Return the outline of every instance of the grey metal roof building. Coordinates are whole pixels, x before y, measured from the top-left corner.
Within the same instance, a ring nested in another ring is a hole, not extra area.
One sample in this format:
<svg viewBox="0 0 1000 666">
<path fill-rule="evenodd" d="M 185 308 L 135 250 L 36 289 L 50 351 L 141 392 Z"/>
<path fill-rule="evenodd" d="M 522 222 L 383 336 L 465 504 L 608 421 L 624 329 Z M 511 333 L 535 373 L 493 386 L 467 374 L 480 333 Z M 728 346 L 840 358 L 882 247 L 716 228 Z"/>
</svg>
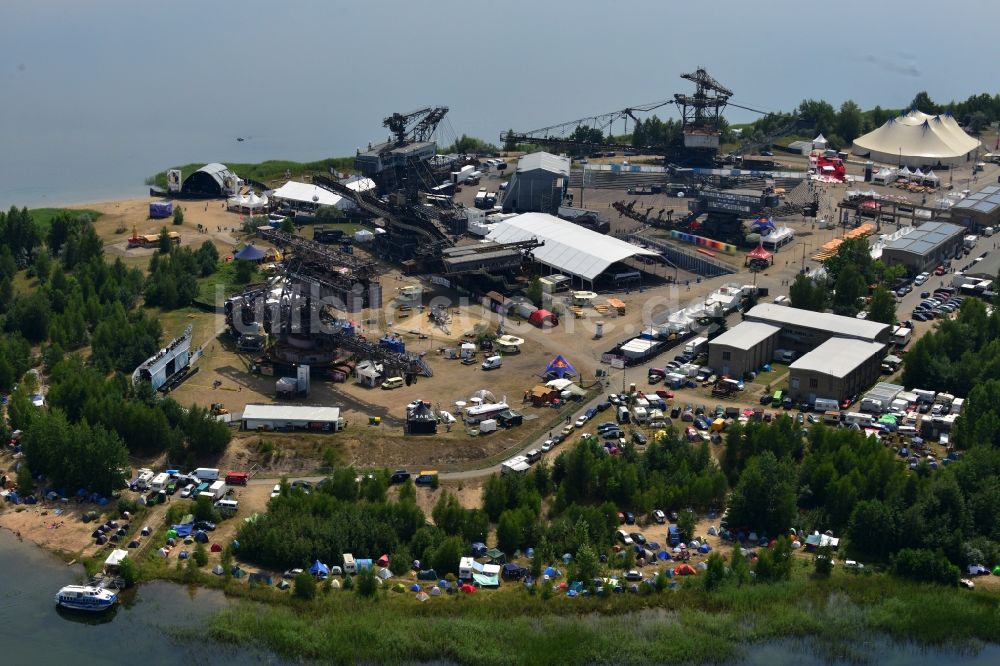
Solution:
<svg viewBox="0 0 1000 666">
<path fill-rule="evenodd" d="M 247 404 L 242 414 L 242 425 L 245 430 L 303 430 L 336 431 L 343 427 L 343 423 L 340 419 L 340 409 L 336 407 L 297 405 L 265 404 Z"/>
<path fill-rule="evenodd" d="M 721 374 L 739 378 L 746 372 L 756 370 L 772 360 L 778 336 L 781 331 L 779 327 L 770 324 L 748 321 L 744 321 L 726 332 L 709 341 L 709 360 L 708 365 Z"/>
<path fill-rule="evenodd" d="M 886 344 L 837 337 L 830 339 L 789 365 L 789 382 L 790 394 L 793 400 L 813 402 L 817 397 L 841 400 L 848 396 L 857 395 L 877 379 L 881 371 L 881 360 L 886 349 Z"/>
<path fill-rule="evenodd" d="M 887 244 L 882 250 L 882 260 L 888 265 L 904 265 L 914 274 L 926 271 L 960 254 L 966 228 L 953 224 L 933 221 L 924 223 L 909 233 Z"/>
<path fill-rule="evenodd" d="M 791 337 L 801 336 L 803 330 L 824 335 L 824 340 L 834 336 L 859 339 L 859 340 L 887 342 L 890 326 L 885 324 L 827 313 L 810 311 L 786 306 L 771 304 L 759 304 L 745 314 L 745 320 L 771 324 L 782 329 L 784 335 Z"/>
<path fill-rule="evenodd" d="M 1000 185 L 988 185 L 969 195 L 960 201 L 951 208 L 952 220 L 974 230 L 980 230 L 985 227 L 1000 225 Z"/>
<path fill-rule="evenodd" d="M 570 159 L 548 153 L 540 152 L 526 155 L 519 159 L 514 173 L 505 192 L 502 203 L 504 212 L 543 212 L 555 214 L 561 204 L 569 183 Z"/>
</svg>

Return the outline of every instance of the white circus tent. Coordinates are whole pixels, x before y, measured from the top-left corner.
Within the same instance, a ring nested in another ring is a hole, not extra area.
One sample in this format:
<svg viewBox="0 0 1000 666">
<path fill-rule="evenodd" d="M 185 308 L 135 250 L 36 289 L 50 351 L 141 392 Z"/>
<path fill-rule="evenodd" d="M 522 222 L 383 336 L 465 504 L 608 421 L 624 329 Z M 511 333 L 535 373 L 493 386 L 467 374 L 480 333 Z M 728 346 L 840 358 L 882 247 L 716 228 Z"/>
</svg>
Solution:
<svg viewBox="0 0 1000 666">
<path fill-rule="evenodd" d="M 913 109 L 908 114 L 891 119 L 875 130 L 855 139 L 852 148 L 853 153 L 881 163 L 912 167 L 962 164 L 970 160 L 981 143 L 962 130 L 951 115 L 932 116 Z"/>
</svg>

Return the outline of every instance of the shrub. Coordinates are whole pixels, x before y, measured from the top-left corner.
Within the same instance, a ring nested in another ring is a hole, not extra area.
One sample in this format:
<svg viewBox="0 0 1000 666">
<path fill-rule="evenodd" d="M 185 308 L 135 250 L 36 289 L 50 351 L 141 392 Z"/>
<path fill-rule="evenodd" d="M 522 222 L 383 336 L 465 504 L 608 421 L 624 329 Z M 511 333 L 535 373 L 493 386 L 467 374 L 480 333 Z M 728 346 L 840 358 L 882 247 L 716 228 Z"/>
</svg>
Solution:
<svg viewBox="0 0 1000 666">
<path fill-rule="evenodd" d="M 119 573 L 124 582 L 125 587 L 130 587 L 135 585 L 139 577 L 138 569 L 134 561 L 130 557 L 126 557 L 119 563 Z"/>
<path fill-rule="evenodd" d="M 957 585 L 960 575 L 960 570 L 948 561 L 944 555 L 925 549 L 913 549 L 907 548 L 899 551 L 893 560 L 892 573 L 898 576 L 918 581 L 931 582 L 947 585 Z"/>
<path fill-rule="evenodd" d="M 314 599 L 316 592 L 316 582 L 312 575 L 304 571 L 296 575 L 294 579 L 294 595 L 296 598 L 308 601 Z M 345 589 L 347 586 L 347 580 L 345 577 Z"/>
<path fill-rule="evenodd" d="M 822 546 L 817 551 L 814 560 L 814 573 L 817 578 L 828 578 L 831 574 L 833 567 L 833 554 L 832 549 L 828 546 Z"/>
<path fill-rule="evenodd" d="M 208 562 L 208 553 L 203 543 L 198 542 L 193 553 L 193 559 L 198 566 L 201 567 L 205 566 Z"/>
<path fill-rule="evenodd" d="M 128 512 L 131 515 L 135 515 L 139 510 L 140 506 L 136 500 L 129 498 L 120 498 L 117 505 L 120 513 Z"/>
<path fill-rule="evenodd" d="M 359 570 L 357 577 L 357 591 L 360 596 L 370 598 L 376 595 L 378 588 L 378 584 L 374 569 L 370 566 Z"/>
</svg>

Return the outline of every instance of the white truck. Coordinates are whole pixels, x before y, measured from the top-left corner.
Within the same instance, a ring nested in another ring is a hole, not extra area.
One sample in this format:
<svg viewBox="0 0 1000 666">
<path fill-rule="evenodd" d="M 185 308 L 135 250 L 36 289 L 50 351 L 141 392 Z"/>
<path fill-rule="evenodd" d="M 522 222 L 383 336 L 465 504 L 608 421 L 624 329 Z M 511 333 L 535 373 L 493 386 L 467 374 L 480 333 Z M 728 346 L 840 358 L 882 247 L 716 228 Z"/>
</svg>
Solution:
<svg viewBox="0 0 1000 666">
<path fill-rule="evenodd" d="M 912 328 L 901 326 L 896 326 L 892 333 L 892 344 L 898 348 L 903 348 L 910 342 L 912 335 Z"/>
<path fill-rule="evenodd" d="M 217 480 L 211 484 L 207 490 L 200 493 L 198 496 L 209 497 L 213 503 L 223 498 L 226 492 L 226 485 L 224 480 Z"/>
<path fill-rule="evenodd" d="M 189 474 L 195 477 L 202 481 L 214 481 L 219 478 L 220 472 L 218 468 L 197 468 Z"/>
<path fill-rule="evenodd" d="M 971 250 L 975 247 L 979 239 L 978 235 L 970 234 L 963 237 L 963 243 L 964 247 Z"/>
<path fill-rule="evenodd" d="M 495 369 L 501 367 L 502 363 L 502 357 L 498 355 L 494 355 L 486 358 L 485 361 L 481 364 L 482 370 L 490 370 Z"/>
</svg>

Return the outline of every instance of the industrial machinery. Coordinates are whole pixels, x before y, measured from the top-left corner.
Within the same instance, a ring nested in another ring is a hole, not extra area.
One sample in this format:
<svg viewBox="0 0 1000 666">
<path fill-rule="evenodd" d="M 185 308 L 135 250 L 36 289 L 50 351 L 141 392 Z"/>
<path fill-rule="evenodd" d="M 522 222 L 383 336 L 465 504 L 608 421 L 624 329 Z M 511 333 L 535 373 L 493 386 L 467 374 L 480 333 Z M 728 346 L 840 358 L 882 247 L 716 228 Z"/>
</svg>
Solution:
<svg viewBox="0 0 1000 666">
<path fill-rule="evenodd" d="M 395 113 L 383 119 L 382 125 L 391 131 L 392 136 L 388 141 L 372 146 L 367 150 L 356 155 L 355 167 L 361 174 L 374 180 L 381 194 L 386 195 L 402 191 L 407 192 L 409 198 L 414 198 L 417 191 L 429 191 L 446 178 L 450 170 L 450 163 L 439 163 L 435 160 L 437 145 L 432 138 L 438 125 L 448 112 L 448 107 L 424 107 L 409 113 Z"/>
<path fill-rule="evenodd" d="M 675 94 L 672 99 L 634 106 L 612 112 L 579 119 L 526 132 L 509 131 L 500 137 L 505 144 L 529 144 L 573 150 L 580 154 L 592 154 L 606 150 L 616 151 L 620 150 L 663 155 L 667 164 L 684 165 L 711 165 L 718 152 L 723 108 L 731 106 L 762 114 L 766 112 L 731 102 L 732 92 L 709 75 L 705 69 L 699 68 L 694 73 L 682 74 L 682 78 L 695 83 L 696 89 L 693 95 Z M 640 145 L 605 142 L 603 136 L 609 133 L 613 123 L 621 119 L 625 121 L 624 133 L 628 134 L 628 120 L 639 121 L 636 113 L 646 113 L 674 103 L 680 111 L 682 123 L 679 141 L 666 144 Z M 590 132 L 577 132 L 578 128 L 587 128 Z"/>
</svg>

